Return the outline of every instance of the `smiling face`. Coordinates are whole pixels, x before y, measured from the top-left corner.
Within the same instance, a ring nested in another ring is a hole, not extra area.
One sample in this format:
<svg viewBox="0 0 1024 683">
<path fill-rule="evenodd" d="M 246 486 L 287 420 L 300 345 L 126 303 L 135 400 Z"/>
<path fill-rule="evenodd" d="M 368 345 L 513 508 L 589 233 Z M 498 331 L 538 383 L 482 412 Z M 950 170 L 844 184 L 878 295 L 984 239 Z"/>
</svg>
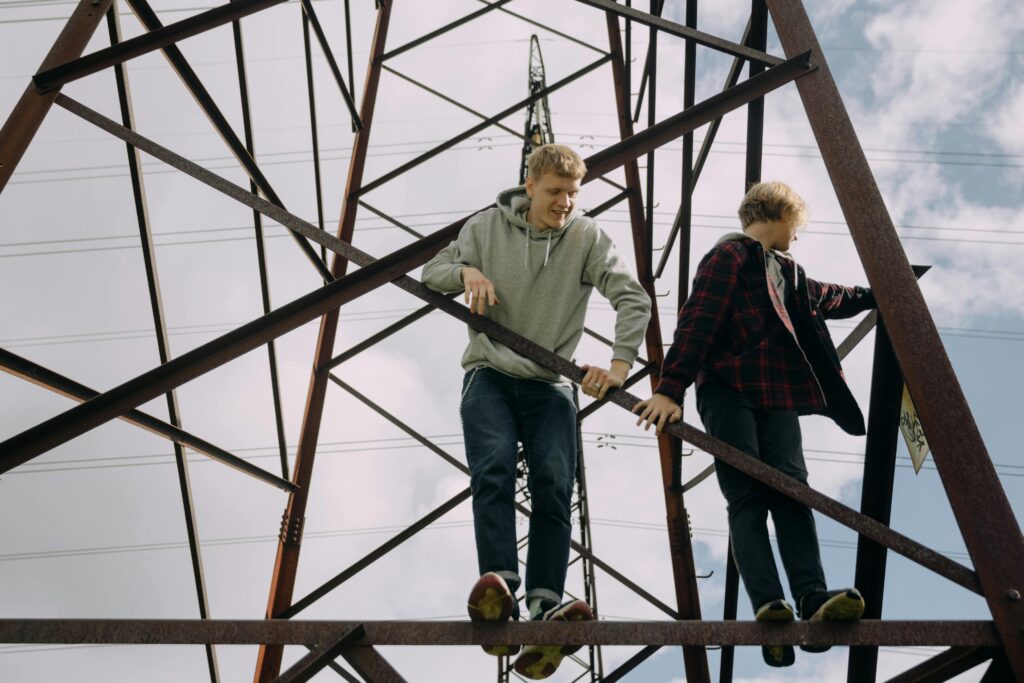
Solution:
<svg viewBox="0 0 1024 683">
<path fill-rule="evenodd" d="M 563 177 L 551 172 L 545 172 L 538 179 L 527 177 L 525 185 L 526 191 L 531 200 L 531 204 L 527 218 L 530 224 L 540 229 L 562 228 L 575 206 L 576 198 L 581 185 L 581 179 Z"/>
</svg>

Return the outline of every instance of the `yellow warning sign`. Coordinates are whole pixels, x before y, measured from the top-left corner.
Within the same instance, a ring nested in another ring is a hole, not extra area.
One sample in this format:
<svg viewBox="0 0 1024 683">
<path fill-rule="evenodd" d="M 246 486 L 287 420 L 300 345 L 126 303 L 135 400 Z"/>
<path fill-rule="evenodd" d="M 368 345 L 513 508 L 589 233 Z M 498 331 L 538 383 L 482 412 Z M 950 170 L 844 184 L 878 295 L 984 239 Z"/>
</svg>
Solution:
<svg viewBox="0 0 1024 683">
<path fill-rule="evenodd" d="M 910 396 L 908 388 L 905 383 L 903 391 L 900 419 L 900 428 L 910 454 L 916 473 L 918 473 L 929 451 L 928 445 L 915 407 Z"/>
</svg>

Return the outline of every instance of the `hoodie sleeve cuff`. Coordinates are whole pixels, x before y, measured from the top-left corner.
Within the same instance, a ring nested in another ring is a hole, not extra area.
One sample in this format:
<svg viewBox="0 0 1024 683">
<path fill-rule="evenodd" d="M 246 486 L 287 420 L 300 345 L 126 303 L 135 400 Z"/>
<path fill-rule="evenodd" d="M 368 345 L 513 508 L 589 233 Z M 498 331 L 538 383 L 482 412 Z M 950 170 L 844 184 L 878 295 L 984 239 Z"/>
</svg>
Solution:
<svg viewBox="0 0 1024 683">
<path fill-rule="evenodd" d="M 624 345 L 616 345 L 613 346 L 612 360 L 620 360 L 632 367 L 638 356 L 638 350 Z"/>
</svg>

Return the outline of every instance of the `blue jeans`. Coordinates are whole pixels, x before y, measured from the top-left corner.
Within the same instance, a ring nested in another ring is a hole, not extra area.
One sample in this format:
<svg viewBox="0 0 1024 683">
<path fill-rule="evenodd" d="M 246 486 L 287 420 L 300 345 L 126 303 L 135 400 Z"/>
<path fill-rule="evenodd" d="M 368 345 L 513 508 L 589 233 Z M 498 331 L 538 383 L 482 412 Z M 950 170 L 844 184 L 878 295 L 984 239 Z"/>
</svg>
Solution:
<svg viewBox="0 0 1024 683">
<path fill-rule="evenodd" d="M 570 387 L 537 380 L 515 378 L 486 366 L 466 372 L 460 409 L 471 482 L 475 535 L 480 573 L 495 572 L 505 578 L 514 593 L 519 586 L 515 503 L 518 441 L 522 443 L 528 467 L 528 486 L 532 502 L 526 575 L 526 597 L 560 602 L 564 588 L 571 538 L 570 508 L 575 476 L 577 453 L 576 408 Z"/>
</svg>

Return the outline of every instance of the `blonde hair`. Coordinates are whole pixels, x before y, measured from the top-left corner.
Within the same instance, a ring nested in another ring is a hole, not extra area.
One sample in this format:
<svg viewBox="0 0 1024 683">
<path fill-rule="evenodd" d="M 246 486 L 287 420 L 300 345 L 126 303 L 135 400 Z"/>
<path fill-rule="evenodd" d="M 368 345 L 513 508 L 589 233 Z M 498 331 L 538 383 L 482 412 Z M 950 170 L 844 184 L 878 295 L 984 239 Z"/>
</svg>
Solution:
<svg viewBox="0 0 1024 683">
<path fill-rule="evenodd" d="M 786 184 L 779 182 L 763 182 L 752 185 L 742 200 L 737 212 L 744 231 L 754 222 L 770 222 L 795 219 L 799 225 L 806 221 L 807 212 L 805 202 Z"/>
<path fill-rule="evenodd" d="M 587 169 L 585 163 L 577 153 L 565 145 L 553 144 L 547 144 L 535 148 L 529 156 L 527 161 L 529 174 L 535 181 L 539 180 L 544 173 L 551 172 L 562 178 L 581 179 L 585 176 Z"/>
</svg>

